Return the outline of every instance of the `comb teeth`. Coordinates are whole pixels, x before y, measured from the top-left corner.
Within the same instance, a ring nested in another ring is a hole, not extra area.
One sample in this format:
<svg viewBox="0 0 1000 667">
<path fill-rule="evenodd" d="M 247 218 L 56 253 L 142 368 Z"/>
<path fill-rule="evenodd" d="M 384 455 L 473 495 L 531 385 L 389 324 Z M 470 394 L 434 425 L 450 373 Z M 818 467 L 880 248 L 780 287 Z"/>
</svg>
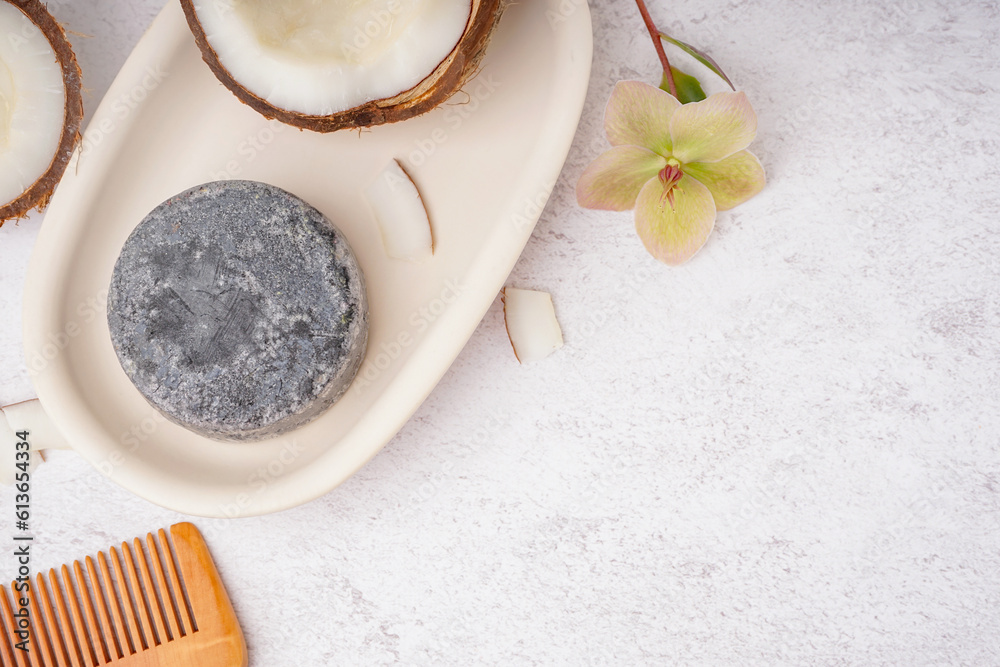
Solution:
<svg viewBox="0 0 1000 667">
<path fill-rule="evenodd" d="M 87 555 L 82 566 L 79 561 L 37 575 L 24 592 L 17 592 L 17 582 L 11 583 L 10 592 L 0 585 L 0 664 L 21 667 L 99 667 L 196 633 L 198 626 L 173 544 L 162 528 L 157 534 L 147 533 L 145 543 L 138 539 L 97 555 L 96 560 Z M 18 599 L 26 597 L 29 603 L 29 652 L 18 650 L 15 646 L 22 641 L 15 632 L 18 626 L 15 616 L 19 609 Z"/>
</svg>

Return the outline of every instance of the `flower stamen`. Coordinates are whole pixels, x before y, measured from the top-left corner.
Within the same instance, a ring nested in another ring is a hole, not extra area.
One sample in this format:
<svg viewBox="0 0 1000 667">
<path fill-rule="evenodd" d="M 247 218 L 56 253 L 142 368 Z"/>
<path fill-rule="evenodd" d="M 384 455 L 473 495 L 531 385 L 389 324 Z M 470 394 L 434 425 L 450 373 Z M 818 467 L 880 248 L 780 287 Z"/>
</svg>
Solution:
<svg viewBox="0 0 1000 667">
<path fill-rule="evenodd" d="M 683 177 L 683 173 L 678 165 L 673 163 L 669 163 L 659 172 L 658 177 L 665 190 L 661 197 L 661 205 L 664 199 L 668 200 L 672 210 L 675 208 L 674 193 L 674 189 L 677 184 Z"/>
</svg>

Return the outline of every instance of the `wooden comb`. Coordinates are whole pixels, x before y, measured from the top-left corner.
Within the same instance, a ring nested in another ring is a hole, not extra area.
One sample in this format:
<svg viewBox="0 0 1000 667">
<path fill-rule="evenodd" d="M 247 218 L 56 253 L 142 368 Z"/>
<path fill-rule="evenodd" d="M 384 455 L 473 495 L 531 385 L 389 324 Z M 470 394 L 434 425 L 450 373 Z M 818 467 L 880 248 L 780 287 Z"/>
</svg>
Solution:
<svg viewBox="0 0 1000 667">
<path fill-rule="evenodd" d="M 77 561 L 48 572 L 47 580 L 40 572 L 27 592 L 18 592 L 14 582 L 9 590 L 0 586 L 0 664 L 13 667 L 94 667 L 108 665 L 135 667 L 246 667 L 248 651 L 233 609 L 200 531 L 189 523 L 178 523 L 170 527 L 170 536 L 163 530 L 146 535 L 146 549 L 139 539 L 97 555 L 96 560 L 87 555 L 84 567 Z M 17 633 L 18 598 L 28 599 L 29 622 L 27 629 L 29 652 L 15 648 L 24 636 Z"/>
</svg>

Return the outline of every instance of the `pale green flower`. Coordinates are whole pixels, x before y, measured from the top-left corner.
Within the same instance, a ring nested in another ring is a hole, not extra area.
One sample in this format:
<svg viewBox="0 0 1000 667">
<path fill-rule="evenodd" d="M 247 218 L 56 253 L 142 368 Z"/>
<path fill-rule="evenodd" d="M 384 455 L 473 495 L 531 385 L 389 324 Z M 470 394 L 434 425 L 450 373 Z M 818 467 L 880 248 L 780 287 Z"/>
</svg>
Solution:
<svg viewBox="0 0 1000 667">
<path fill-rule="evenodd" d="M 622 211 L 634 208 L 636 229 L 646 248 L 654 257 L 668 264 L 681 264 L 695 254 L 705 243 L 713 227 L 717 211 L 730 209 L 760 192 L 765 183 L 765 172 L 756 157 L 746 149 L 756 134 L 757 118 L 744 93 L 720 92 L 701 101 L 682 105 L 669 93 L 640 81 L 622 81 L 615 85 L 605 113 L 605 129 L 612 148 L 597 158 L 583 173 L 576 188 L 579 205 L 595 209 Z"/>
</svg>

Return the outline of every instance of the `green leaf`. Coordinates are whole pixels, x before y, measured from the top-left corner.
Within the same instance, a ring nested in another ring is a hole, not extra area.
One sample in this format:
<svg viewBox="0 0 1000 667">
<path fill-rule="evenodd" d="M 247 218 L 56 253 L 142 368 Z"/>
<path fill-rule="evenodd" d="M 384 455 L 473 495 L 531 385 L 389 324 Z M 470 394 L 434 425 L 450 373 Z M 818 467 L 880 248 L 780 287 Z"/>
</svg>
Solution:
<svg viewBox="0 0 1000 667">
<path fill-rule="evenodd" d="M 671 66 L 671 70 L 677 91 L 677 99 L 682 104 L 686 104 L 692 102 L 697 102 L 706 99 L 706 95 L 699 82 L 696 78 L 683 72 L 675 67 Z M 668 92 L 670 88 L 668 79 L 665 73 L 661 83 L 660 88 Z"/>
<path fill-rule="evenodd" d="M 660 38 L 676 46 L 686 52 L 721 78 L 734 90 L 736 90 L 734 85 L 718 64 L 707 54 L 693 47 L 662 32 L 659 33 Z"/>
</svg>

